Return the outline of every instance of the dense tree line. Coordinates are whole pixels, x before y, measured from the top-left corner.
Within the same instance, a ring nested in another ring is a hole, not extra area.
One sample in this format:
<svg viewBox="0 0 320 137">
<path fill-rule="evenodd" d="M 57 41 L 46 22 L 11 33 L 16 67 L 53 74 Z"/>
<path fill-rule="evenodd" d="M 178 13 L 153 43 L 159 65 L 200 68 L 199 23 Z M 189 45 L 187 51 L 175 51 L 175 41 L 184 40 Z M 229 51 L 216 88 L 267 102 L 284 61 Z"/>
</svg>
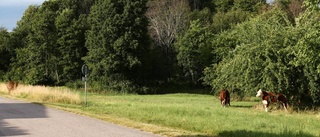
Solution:
<svg viewBox="0 0 320 137">
<path fill-rule="evenodd" d="M 243 97 L 254 95 L 259 88 L 286 93 L 290 99 L 310 105 L 319 104 L 320 100 L 320 35 L 319 31 L 320 27 L 319 0 L 275 0 L 271 3 L 261 0 L 135 0 L 131 1 L 125 0 L 49 0 L 40 5 L 30 5 L 13 31 L 9 32 L 4 28 L 0 28 L 0 74 L 2 80 L 13 80 L 35 85 L 60 85 L 77 86 L 82 77 L 81 66 L 86 63 L 90 68 L 89 81 L 95 91 L 103 92 L 109 90 L 120 92 L 149 93 L 164 93 L 163 87 L 169 87 L 173 84 L 181 84 L 175 86 L 200 87 L 211 87 L 213 92 L 223 88 L 228 88 L 235 94 Z"/>
</svg>

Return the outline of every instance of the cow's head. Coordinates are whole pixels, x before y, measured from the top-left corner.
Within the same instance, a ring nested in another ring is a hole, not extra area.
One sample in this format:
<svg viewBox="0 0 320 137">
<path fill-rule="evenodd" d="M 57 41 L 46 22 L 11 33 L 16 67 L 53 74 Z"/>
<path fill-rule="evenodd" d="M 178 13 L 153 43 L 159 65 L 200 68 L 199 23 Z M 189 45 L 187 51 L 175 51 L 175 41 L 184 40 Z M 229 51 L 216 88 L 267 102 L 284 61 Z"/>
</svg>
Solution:
<svg viewBox="0 0 320 137">
<path fill-rule="evenodd" d="M 259 97 L 263 95 L 261 94 L 263 94 L 261 89 L 260 88 L 257 92 L 256 97 Z"/>
</svg>

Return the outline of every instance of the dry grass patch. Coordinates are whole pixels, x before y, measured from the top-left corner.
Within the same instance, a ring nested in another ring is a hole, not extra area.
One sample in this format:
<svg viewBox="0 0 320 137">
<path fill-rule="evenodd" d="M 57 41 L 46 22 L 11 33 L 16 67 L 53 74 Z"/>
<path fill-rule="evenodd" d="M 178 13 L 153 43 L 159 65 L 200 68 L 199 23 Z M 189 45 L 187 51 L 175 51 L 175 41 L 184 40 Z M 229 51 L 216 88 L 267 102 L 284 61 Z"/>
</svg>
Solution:
<svg viewBox="0 0 320 137">
<path fill-rule="evenodd" d="M 2 83 L 0 85 L 0 92 L 7 94 L 10 96 L 28 99 L 34 101 L 38 101 L 42 103 L 57 103 L 76 104 L 80 104 L 82 103 L 81 99 L 80 94 L 72 91 L 70 89 L 58 87 L 35 86 L 25 85 L 20 85 L 9 93 L 7 89 L 6 84 Z"/>
</svg>

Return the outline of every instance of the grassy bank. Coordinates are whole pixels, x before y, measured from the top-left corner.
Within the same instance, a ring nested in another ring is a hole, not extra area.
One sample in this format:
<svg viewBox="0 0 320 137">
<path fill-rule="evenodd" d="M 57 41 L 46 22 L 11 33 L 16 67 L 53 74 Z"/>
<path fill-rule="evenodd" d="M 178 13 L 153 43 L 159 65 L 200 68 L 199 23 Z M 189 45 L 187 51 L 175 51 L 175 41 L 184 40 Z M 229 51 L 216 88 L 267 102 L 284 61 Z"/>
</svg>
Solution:
<svg viewBox="0 0 320 137">
<path fill-rule="evenodd" d="M 232 107 L 222 108 L 220 105 L 217 97 L 206 95 L 184 94 L 150 95 L 110 95 L 88 94 L 88 104 L 84 105 L 65 103 L 46 103 L 49 105 L 80 114 L 86 115 L 132 127 L 162 135 L 184 137 L 200 136 L 204 137 L 208 136 L 227 137 L 251 137 L 255 136 L 264 137 L 311 137 L 320 136 L 320 112 L 304 113 L 296 113 L 292 112 L 288 113 L 284 111 L 279 110 L 268 113 L 264 112 L 260 107 L 255 107 L 259 102 L 231 102 Z"/>
</svg>

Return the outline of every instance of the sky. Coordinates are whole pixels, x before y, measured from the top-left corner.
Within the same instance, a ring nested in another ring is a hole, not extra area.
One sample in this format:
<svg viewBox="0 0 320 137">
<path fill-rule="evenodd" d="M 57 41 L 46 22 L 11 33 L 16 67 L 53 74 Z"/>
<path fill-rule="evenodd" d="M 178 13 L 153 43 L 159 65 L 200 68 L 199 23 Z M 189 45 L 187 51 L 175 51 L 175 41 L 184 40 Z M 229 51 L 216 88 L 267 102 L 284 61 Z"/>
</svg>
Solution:
<svg viewBox="0 0 320 137">
<path fill-rule="evenodd" d="M 23 15 L 24 11 L 30 6 L 28 5 L 40 5 L 46 0 L 0 0 L 0 27 L 4 27 L 5 28 L 9 31 L 11 31 L 16 27 L 17 21 L 19 21 Z"/>
</svg>

